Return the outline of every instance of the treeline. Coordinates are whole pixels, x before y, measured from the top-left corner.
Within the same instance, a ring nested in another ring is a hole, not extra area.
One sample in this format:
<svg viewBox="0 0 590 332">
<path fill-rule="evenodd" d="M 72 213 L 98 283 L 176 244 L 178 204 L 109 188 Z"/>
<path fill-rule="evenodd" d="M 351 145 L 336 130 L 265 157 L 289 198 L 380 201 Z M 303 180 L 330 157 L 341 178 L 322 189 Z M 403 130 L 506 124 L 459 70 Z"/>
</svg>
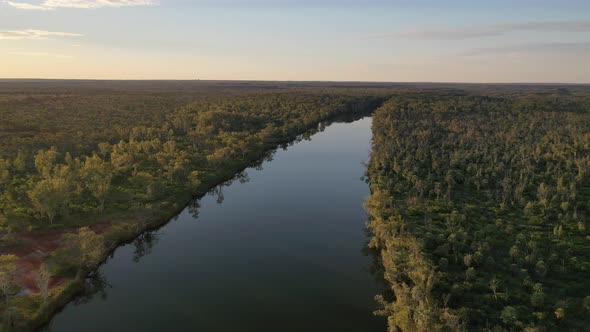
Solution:
<svg viewBox="0 0 590 332">
<path fill-rule="evenodd" d="M 350 112 L 355 107 L 366 111 L 377 105 L 379 98 L 338 95 L 294 93 L 258 96 L 234 96 L 190 102 L 153 119 L 151 125 L 146 125 L 110 128 L 101 132 L 101 136 L 108 135 L 112 137 L 87 141 L 77 149 L 63 150 L 55 146 L 37 149 L 45 144 L 36 137 L 15 137 L 0 159 L 0 231 L 6 233 L 43 228 L 54 223 L 67 224 L 73 214 L 77 218 L 82 213 L 87 220 L 89 214 L 101 214 L 107 211 L 127 210 L 131 207 L 144 207 L 151 204 L 174 204 L 177 198 L 193 194 L 202 182 L 216 177 L 216 173 L 233 163 L 248 160 L 280 142 L 291 139 L 317 123 L 340 112 Z M 50 134 L 42 134 L 48 140 L 73 129 L 66 126 L 64 131 L 56 130 Z M 88 133 L 96 123 L 85 123 L 78 130 Z M 95 126 L 102 128 L 101 122 L 113 120 L 108 115 Z"/>
<path fill-rule="evenodd" d="M 584 331 L 590 324 L 590 242 L 587 220 L 590 209 L 590 104 L 588 96 L 540 96 L 517 94 L 509 96 L 454 96 L 432 94 L 391 98 L 373 116 L 373 151 L 368 171 L 372 193 L 366 204 L 372 218 L 370 227 L 374 235 L 369 245 L 380 251 L 386 278 L 393 292 L 379 297 L 382 307 L 379 313 L 388 317 L 389 331 Z"/>
</svg>

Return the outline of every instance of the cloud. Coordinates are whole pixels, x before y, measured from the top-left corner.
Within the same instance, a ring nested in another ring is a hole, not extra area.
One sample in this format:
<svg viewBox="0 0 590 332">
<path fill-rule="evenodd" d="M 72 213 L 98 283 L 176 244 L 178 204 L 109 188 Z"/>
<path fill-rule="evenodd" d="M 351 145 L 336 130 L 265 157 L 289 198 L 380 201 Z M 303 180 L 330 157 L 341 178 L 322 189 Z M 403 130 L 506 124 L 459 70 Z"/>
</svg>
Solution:
<svg viewBox="0 0 590 332">
<path fill-rule="evenodd" d="M 120 7 L 143 6 L 147 6 L 156 4 L 153 0 L 46 0 L 34 3 L 28 2 L 20 2 L 6 1 L 7 4 L 17 9 L 30 10 L 52 10 L 60 8 L 67 8 L 90 9 L 108 7 Z"/>
<path fill-rule="evenodd" d="M 29 10 L 50 10 L 53 8 L 48 7 L 44 7 L 44 6 L 27 3 L 15 2 L 10 1 L 6 1 L 7 4 L 13 7 L 18 9 Z"/>
<path fill-rule="evenodd" d="M 30 29 L 26 29 L 22 30 L 0 30 L 0 40 L 36 40 L 47 39 L 50 37 L 79 37 L 83 35 L 76 33 L 60 32 L 55 32 L 42 30 Z"/>
<path fill-rule="evenodd" d="M 16 55 L 26 56 L 43 57 L 49 57 L 63 59 L 71 59 L 76 57 L 70 55 L 58 54 L 43 52 L 9 52 L 9 54 Z"/>
<path fill-rule="evenodd" d="M 544 22 L 540 21 L 541 22 L 534 22 L 518 23 L 508 24 L 497 26 L 500 28 L 504 27 L 507 30 L 515 30 L 538 31 L 553 31 L 576 32 L 583 32 L 590 31 L 590 21 L 548 21 Z"/>
<path fill-rule="evenodd" d="M 428 28 L 424 29 L 421 29 L 386 35 L 382 37 L 397 37 L 415 39 L 465 39 L 483 37 L 498 36 L 503 34 L 503 32 L 497 29 L 491 28 L 461 29 L 451 28 Z"/>
<path fill-rule="evenodd" d="M 366 36 L 362 39 L 385 38 L 429 39 L 438 39 L 457 40 L 486 37 L 500 36 L 515 32 L 524 31 L 546 32 L 550 31 L 561 32 L 586 32 L 590 31 L 590 21 L 540 21 L 536 22 L 511 23 L 474 27 L 435 27 L 421 28 L 412 30 Z"/>
<path fill-rule="evenodd" d="M 546 54 L 552 54 L 563 55 L 567 53 L 577 55 L 586 54 L 586 55 L 590 53 L 590 42 L 554 42 L 550 43 L 540 43 L 516 45 L 474 49 L 458 55 L 469 57 L 473 56 L 506 55 L 514 56 L 519 55 L 532 53 L 537 54 L 543 53 Z"/>
</svg>

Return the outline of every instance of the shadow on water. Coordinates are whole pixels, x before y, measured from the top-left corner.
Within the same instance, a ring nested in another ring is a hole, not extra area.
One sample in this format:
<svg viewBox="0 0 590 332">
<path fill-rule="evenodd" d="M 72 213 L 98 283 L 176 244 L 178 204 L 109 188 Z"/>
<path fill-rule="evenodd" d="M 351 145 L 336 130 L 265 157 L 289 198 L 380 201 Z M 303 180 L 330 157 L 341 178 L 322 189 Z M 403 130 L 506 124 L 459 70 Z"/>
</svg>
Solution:
<svg viewBox="0 0 590 332">
<path fill-rule="evenodd" d="M 141 258 L 151 253 L 154 246 L 158 243 L 159 237 L 158 232 L 151 230 L 153 231 L 147 231 L 143 233 L 139 236 L 133 241 L 134 250 L 132 259 L 135 263 L 139 262 Z"/>
<path fill-rule="evenodd" d="M 365 229 L 366 239 L 365 246 L 361 249 L 361 253 L 365 256 L 371 258 L 371 263 L 368 272 L 372 275 L 376 285 L 378 285 L 380 290 L 380 294 L 374 294 L 377 295 L 382 295 L 386 301 L 393 301 L 394 297 L 394 294 L 384 277 L 385 272 L 381 255 L 380 251 L 376 249 L 370 247 L 369 244 L 373 236 L 373 235 L 368 227 Z"/>
<path fill-rule="evenodd" d="M 112 288 L 113 286 L 109 284 L 104 275 L 98 270 L 90 275 L 85 279 L 84 292 L 73 301 L 77 305 L 89 303 L 97 297 L 98 297 L 104 300 L 108 297 L 108 290 Z"/>
</svg>

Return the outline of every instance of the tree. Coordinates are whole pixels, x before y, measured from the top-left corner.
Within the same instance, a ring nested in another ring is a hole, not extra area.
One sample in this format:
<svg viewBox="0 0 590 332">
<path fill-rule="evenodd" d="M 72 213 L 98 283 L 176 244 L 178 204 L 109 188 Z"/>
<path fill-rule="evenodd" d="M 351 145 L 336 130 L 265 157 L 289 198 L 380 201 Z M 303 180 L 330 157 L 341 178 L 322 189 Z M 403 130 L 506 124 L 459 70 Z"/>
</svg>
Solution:
<svg viewBox="0 0 590 332">
<path fill-rule="evenodd" d="M 545 183 L 541 183 L 538 188 L 537 193 L 537 195 L 541 204 L 547 207 L 549 194 L 550 192 L 549 188 Z"/>
<path fill-rule="evenodd" d="M 501 313 L 500 318 L 506 325 L 511 326 L 515 324 L 518 319 L 518 315 L 517 311 L 514 307 L 510 306 L 508 306 L 503 309 Z"/>
<path fill-rule="evenodd" d="M 26 169 L 26 155 L 21 151 L 19 151 L 16 156 L 12 163 L 13 168 L 16 172 L 21 173 L 25 171 Z"/>
<path fill-rule="evenodd" d="M 499 280 L 494 277 L 494 278 L 491 279 L 489 283 L 489 287 L 492 291 L 495 299 L 497 300 L 497 290 L 500 285 L 500 284 Z"/>
<path fill-rule="evenodd" d="M 555 311 L 555 315 L 558 320 L 560 320 L 564 319 L 565 315 L 565 310 L 562 308 L 557 308 Z"/>
<path fill-rule="evenodd" d="M 531 303 L 533 307 L 538 308 L 542 308 L 544 304 L 545 295 L 541 284 L 535 284 L 533 288 L 533 293 L 531 296 Z"/>
<path fill-rule="evenodd" d="M 188 175 L 187 180 L 187 185 L 189 189 L 193 192 L 201 185 L 201 176 L 202 178 L 201 172 L 197 171 L 193 171 Z"/>
<path fill-rule="evenodd" d="M 521 255 L 519 247 L 515 245 L 514 245 L 510 248 L 509 253 L 510 257 L 514 260 L 512 261 L 517 261 Z"/>
<path fill-rule="evenodd" d="M 15 280 L 18 257 L 14 255 L 0 255 L 0 290 L 6 301 L 8 301 L 9 297 L 13 294 L 17 285 Z"/>
<path fill-rule="evenodd" d="M 81 174 L 87 188 L 99 203 L 98 208 L 101 213 L 104 209 L 104 204 L 110 189 L 113 174 L 109 163 L 105 162 L 101 157 L 96 154 L 87 158 L 84 163 L 81 170 Z"/>
<path fill-rule="evenodd" d="M 104 245 L 104 238 L 102 235 L 98 235 L 87 227 L 79 228 L 78 236 L 78 240 L 80 248 L 81 254 L 81 266 L 87 269 L 92 268 L 98 264 L 102 258 L 105 250 Z"/>
<path fill-rule="evenodd" d="M 61 178 L 49 178 L 38 181 L 28 193 L 28 195 L 33 205 L 33 207 L 37 212 L 46 216 L 51 224 L 53 224 L 54 219 L 59 213 L 62 208 L 67 204 L 68 192 L 68 185 L 65 179 Z"/>
<path fill-rule="evenodd" d="M 48 150 L 39 150 L 35 157 L 35 166 L 38 172 L 42 177 L 46 179 L 51 177 L 53 169 L 57 159 L 58 153 L 56 147 L 52 147 Z"/>
<path fill-rule="evenodd" d="M 201 131 L 195 130 L 191 130 L 187 135 L 195 151 L 199 151 L 198 150 L 203 148 L 206 144 L 206 137 L 208 137 L 200 132 Z"/>
<path fill-rule="evenodd" d="M 448 267 L 449 262 L 447 258 L 443 257 L 439 259 L 439 269 L 445 271 Z"/>
<path fill-rule="evenodd" d="M 543 277 L 546 275 L 547 271 L 546 265 L 545 265 L 544 261 L 538 261 L 535 265 L 535 271 L 538 276 Z"/>
<path fill-rule="evenodd" d="M 122 171 L 126 171 L 133 166 L 134 166 L 135 162 L 134 154 L 130 150 L 130 144 L 124 141 L 120 141 L 119 143 L 112 146 L 111 155 L 111 163 L 117 172 Z"/>
<path fill-rule="evenodd" d="M 51 275 L 47 266 L 45 263 L 42 263 L 37 273 L 35 281 L 41 295 L 44 303 L 47 301 L 48 296 L 49 284 L 51 277 Z"/>
<path fill-rule="evenodd" d="M 0 186 L 7 184 L 10 179 L 10 164 L 9 160 L 7 160 L 0 158 Z"/>
<path fill-rule="evenodd" d="M 464 264 L 468 267 L 472 267 L 471 266 L 473 262 L 473 258 L 472 255 L 465 255 L 463 259 L 464 260 Z"/>
<path fill-rule="evenodd" d="M 112 147 L 109 143 L 103 142 L 102 142 L 98 144 L 99 152 L 100 154 L 103 159 L 106 159 L 107 155 L 112 152 Z"/>
</svg>

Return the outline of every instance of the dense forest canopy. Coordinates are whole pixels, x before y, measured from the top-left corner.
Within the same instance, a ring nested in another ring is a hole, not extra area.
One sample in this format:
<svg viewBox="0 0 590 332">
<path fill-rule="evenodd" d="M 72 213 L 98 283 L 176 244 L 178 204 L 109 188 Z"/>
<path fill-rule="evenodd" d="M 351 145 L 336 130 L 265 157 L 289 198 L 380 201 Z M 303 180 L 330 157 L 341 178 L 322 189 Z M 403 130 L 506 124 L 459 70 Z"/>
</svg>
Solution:
<svg viewBox="0 0 590 332">
<path fill-rule="evenodd" d="M 389 330 L 418 331 L 492 329 L 584 330 L 590 305 L 588 289 L 590 246 L 586 220 L 589 211 L 590 92 L 586 86 L 551 86 L 359 83 L 148 81 L 56 81 L 0 80 L 0 289 L 3 330 L 31 330 L 44 322 L 84 286 L 84 279 L 116 245 L 168 220 L 198 195 L 263 157 L 268 150 L 290 141 L 327 120 L 344 113 L 364 113 L 374 111 L 373 152 L 368 171 L 372 193 L 366 204 L 371 216 L 372 247 L 381 253 L 385 277 L 393 292 L 379 297 L 380 313 L 389 317 Z M 34 260 L 25 262 L 22 249 L 42 235 L 58 243 L 51 250 L 30 255 Z"/>
<path fill-rule="evenodd" d="M 279 92 L 258 90 L 254 93 L 237 89 L 223 89 L 210 93 L 198 90 L 194 93 L 177 90 L 157 92 L 131 89 L 113 92 L 109 89 L 80 89 L 65 87 L 56 91 L 41 91 L 36 93 L 13 91 L 0 96 L 0 113 L 5 121 L 1 123 L 0 182 L 3 197 L 0 207 L 0 226 L 5 231 L 20 231 L 46 227 L 42 221 L 66 223 L 70 214 L 102 212 L 105 207 L 126 208 L 128 204 L 143 205 L 158 201 L 160 196 L 192 193 L 191 185 L 195 186 L 212 175 L 222 162 L 246 160 L 272 145 L 296 136 L 323 119 L 355 107 L 360 111 L 377 103 L 381 97 L 370 96 L 362 92 L 349 93 L 345 91 L 323 90 L 314 91 L 291 89 Z"/>
<path fill-rule="evenodd" d="M 370 245 L 381 251 L 385 274 L 393 293 L 379 298 L 383 305 L 382 314 L 389 316 L 389 331 L 489 331 L 586 331 L 590 323 L 590 237 L 587 221 L 590 210 L 590 104 L 587 96 L 564 96 L 560 94 L 545 96 L 515 94 L 508 96 L 454 96 L 431 94 L 394 97 L 377 110 L 373 118 L 373 148 L 369 171 L 372 193 L 367 205 L 372 217 L 371 230 L 375 233 Z"/>
</svg>

